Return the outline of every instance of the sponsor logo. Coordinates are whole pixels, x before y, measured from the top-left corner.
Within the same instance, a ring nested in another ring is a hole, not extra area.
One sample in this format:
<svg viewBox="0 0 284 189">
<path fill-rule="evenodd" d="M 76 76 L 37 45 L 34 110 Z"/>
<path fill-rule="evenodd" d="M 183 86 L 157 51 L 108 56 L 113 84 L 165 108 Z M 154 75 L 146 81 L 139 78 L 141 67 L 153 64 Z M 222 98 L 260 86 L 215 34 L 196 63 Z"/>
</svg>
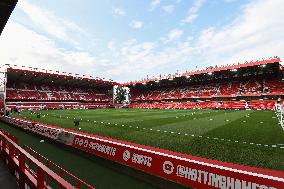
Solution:
<svg viewBox="0 0 284 189">
<path fill-rule="evenodd" d="M 163 169 L 164 173 L 169 174 L 173 173 L 174 169 L 174 167 L 173 163 L 169 161 L 165 161 L 163 164 Z"/>
<path fill-rule="evenodd" d="M 202 170 L 196 169 L 189 167 L 181 165 L 177 165 L 176 168 L 176 172 L 174 173 L 174 167 L 173 163 L 169 161 L 165 161 L 163 164 L 163 172 L 169 175 L 173 173 L 178 177 L 193 181 L 193 182 L 197 182 L 201 184 L 221 189 L 231 188 L 235 188 L 258 189 L 276 189 L 275 187 L 271 187 L 264 185 L 248 181 L 235 178 L 228 177 L 223 175 L 220 175 Z"/>
<path fill-rule="evenodd" d="M 128 161 L 130 158 L 130 152 L 127 150 L 125 150 L 123 154 L 123 159 L 124 161 Z"/>
<path fill-rule="evenodd" d="M 147 156 L 134 153 L 132 157 L 132 162 L 138 164 L 147 165 L 145 166 L 151 167 L 152 158 Z"/>
<path fill-rule="evenodd" d="M 116 152 L 116 149 L 117 148 L 106 145 L 93 141 L 89 141 L 89 139 L 85 138 L 79 138 L 77 137 L 74 141 L 74 145 L 77 145 L 84 148 L 84 150 L 86 150 L 90 149 L 94 151 L 100 152 L 111 156 L 115 156 Z"/>
<path fill-rule="evenodd" d="M 152 158 L 144 155 L 133 153 L 131 158 L 131 155 L 131 154 L 129 150 L 125 150 L 123 153 L 123 160 L 126 161 L 130 160 L 131 159 L 131 162 L 136 164 L 145 165 L 148 167 L 151 167 Z"/>
</svg>

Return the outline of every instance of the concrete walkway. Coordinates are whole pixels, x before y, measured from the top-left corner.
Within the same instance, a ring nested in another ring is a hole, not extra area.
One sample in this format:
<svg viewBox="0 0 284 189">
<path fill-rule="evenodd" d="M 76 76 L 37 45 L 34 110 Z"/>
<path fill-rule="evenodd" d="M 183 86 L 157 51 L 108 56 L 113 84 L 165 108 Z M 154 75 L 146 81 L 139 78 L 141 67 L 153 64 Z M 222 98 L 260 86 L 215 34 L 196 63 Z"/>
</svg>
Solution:
<svg viewBox="0 0 284 189">
<path fill-rule="evenodd" d="M 0 189 L 19 189 L 18 184 L 17 186 L 16 178 L 12 175 L 11 174 L 6 166 L 3 161 L 1 156 L 1 152 L 0 154 Z"/>
</svg>

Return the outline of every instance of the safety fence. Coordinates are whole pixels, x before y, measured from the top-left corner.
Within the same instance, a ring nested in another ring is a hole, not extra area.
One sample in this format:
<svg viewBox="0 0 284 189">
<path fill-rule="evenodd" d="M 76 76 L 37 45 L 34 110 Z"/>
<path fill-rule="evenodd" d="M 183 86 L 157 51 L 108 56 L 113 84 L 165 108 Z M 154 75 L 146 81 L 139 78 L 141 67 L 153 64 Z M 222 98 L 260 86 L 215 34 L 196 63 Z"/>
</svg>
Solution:
<svg viewBox="0 0 284 189">
<path fill-rule="evenodd" d="M 75 187 L 79 189 L 85 188 L 88 189 L 93 189 L 93 187 L 75 176 L 62 168 L 61 167 L 50 160 L 26 145 L 24 145 L 23 148 L 26 151 L 30 154 L 34 156 L 35 158 L 41 162 L 46 166 L 58 174 L 66 180 L 70 181 L 70 183 L 74 183 Z"/>
<path fill-rule="evenodd" d="M 28 149 L 28 147 L 22 148 L 17 144 L 17 140 L 15 140 L 15 137 L 8 136 L 1 131 L 0 132 L 0 145 L 1 155 L 3 160 L 9 169 L 11 173 L 15 176 L 19 186 L 22 189 L 31 189 L 38 188 L 42 189 L 53 188 L 67 188 L 65 189 L 80 188 L 83 184 L 84 188 L 93 188 L 69 173 L 61 168 L 57 167 L 64 174 L 66 174 L 72 177 L 74 183 L 77 183 L 76 187 L 72 185 L 71 182 L 66 181 L 62 176 L 56 173 L 41 162 L 32 155 L 24 149 Z M 56 165 L 49 161 L 49 164 Z M 33 150 L 29 148 L 29 152 Z M 34 155 L 37 152 L 33 151 Z"/>
<path fill-rule="evenodd" d="M 16 118 L 3 117 L 2 120 L 13 125 L 49 138 L 94 155 L 96 155 L 135 169 L 141 170 L 146 173 L 171 181 L 196 188 L 244 188 L 267 189 L 279 189 L 284 188 L 284 172 L 257 168 L 229 163 L 197 157 L 189 155 L 132 143 L 100 136 L 62 128 L 56 126 L 48 125 Z"/>
</svg>

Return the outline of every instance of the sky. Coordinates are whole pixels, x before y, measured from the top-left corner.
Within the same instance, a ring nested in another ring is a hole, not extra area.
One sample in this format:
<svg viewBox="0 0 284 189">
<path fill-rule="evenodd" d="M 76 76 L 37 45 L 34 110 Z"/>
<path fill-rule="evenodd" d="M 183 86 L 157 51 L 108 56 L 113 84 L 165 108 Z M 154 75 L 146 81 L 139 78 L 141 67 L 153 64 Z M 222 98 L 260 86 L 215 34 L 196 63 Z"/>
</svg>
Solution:
<svg viewBox="0 0 284 189">
<path fill-rule="evenodd" d="M 212 66 L 229 64 L 254 60 L 276 56 L 284 59 L 284 0 L 278 0 L 103 0 L 19 0 L 17 5 L 0 37 L 0 64 L 22 65 L 81 74 L 110 79 L 120 82 L 133 81 L 138 79 L 172 73 L 180 73 Z"/>
</svg>

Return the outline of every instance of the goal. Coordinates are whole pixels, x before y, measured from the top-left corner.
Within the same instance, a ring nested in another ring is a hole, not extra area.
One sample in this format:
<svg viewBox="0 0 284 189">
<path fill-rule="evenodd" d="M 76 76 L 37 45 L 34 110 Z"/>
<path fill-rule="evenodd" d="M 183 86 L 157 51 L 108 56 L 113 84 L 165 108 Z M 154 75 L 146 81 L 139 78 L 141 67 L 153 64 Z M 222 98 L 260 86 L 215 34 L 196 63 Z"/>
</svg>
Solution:
<svg viewBox="0 0 284 189">
<path fill-rule="evenodd" d="M 277 117 L 279 121 L 279 123 L 284 131 L 284 109 L 281 104 L 276 103 L 275 106 L 275 112 Z"/>
</svg>

